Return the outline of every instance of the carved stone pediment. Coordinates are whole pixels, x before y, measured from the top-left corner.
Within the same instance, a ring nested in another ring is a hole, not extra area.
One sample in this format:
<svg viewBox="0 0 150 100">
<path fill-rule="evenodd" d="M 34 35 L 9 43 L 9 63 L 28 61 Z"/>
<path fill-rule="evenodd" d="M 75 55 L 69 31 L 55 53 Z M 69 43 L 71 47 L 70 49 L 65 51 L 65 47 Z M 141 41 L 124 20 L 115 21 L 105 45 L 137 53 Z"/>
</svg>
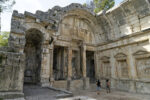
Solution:
<svg viewBox="0 0 150 100">
<path fill-rule="evenodd" d="M 101 58 L 100 59 L 100 60 L 105 61 L 109 61 L 110 57 L 104 56 Z"/>
<path fill-rule="evenodd" d="M 132 55 L 135 56 L 136 59 L 138 59 L 150 57 L 150 53 L 148 51 L 140 50 L 136 52 Z"/>
<path fill-rule="evenodd" d="M 119 54 L 115 55 L 115 58 L 126 58 L 127 56 L 123 53 L 117 53 Z"/>
<path fill-rule="evenodd" d="M 134 56 L 147 54 L 149 53 L 146 51 L 140 50 L 138 51 L 133 54 Z"/>
</svg>

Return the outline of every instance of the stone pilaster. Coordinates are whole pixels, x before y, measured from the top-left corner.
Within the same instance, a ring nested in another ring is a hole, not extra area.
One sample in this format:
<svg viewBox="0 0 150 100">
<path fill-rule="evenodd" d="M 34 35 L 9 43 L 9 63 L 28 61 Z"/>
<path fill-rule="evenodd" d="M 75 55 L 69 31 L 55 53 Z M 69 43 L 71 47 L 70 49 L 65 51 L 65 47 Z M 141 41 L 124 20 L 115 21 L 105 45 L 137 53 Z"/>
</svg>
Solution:
<svg viewBox="0 0 150 100">
<path fill-rule="evenodd" d="M 40 76 L 41 80 L 40 78 L 40 84 L 42 87 L 49 86 L 50 85 L 49 81 L 50 73 L 50 69 L 49 65 L 50 67 L 50 62 L 49 57 L 50 59 L 50 54 L 48 46 L 50 45 L 47 44 L 43 45 L 44 49 L 43 47 L 42 53 L 41 66 L 41 71 Z"/>
<path fill-rule="evenodd" d="M 112 54 L 111 52 L 110 62 L 111 68 L 111 88 L 114 89 L 116 88 L 116 84 L 117 74 L 117 66 L 115 62 L 116 62 L 114 56 L 113 52 Z"/>
<path fill-rule="evenodd" d="M 135 81 L 133 81 L 137 79 L 137 71 L 136 73 L 137 69 L 136 71 L 135 59 L 133 58 L 133 54 L 131 48 L 128 48 L 129 52 L 128 53 L 128 60 L 127 58 L 129 69 L 128 67 L 129 71 L 128 70 L 129 74 L 129 79 L 133 80 L 131 81 L 130 82 L 130 90 L 128 91 L 133 92 L 135 93 L 136 91 Z"/>
<path fill-rule="evenodd" d="M 49 46 L 51 47 L 49 49 L 50 57 L 50 67 L 49 65 L 50 69 L 50 84 L 52 87 L 54 82 L 53 69 L 53 52 L 54 48 L 53 44 Z"/>
</svg>

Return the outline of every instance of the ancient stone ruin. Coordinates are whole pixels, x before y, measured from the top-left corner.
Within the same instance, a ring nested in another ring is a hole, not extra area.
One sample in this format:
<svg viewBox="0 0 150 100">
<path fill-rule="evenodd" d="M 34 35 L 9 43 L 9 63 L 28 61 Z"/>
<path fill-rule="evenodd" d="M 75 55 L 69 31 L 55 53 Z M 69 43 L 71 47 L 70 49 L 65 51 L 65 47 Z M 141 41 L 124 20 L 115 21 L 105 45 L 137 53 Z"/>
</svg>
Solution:
<svg viewBox="0 0 150 100">
<path fill-rule="evenodd" d="M 111 88 L 116 90 L 120 90 L 129 92 L 150 94 L 150 0 L 126 0 L 118 6 L 111 9 L 106 12 L 102 12 L 95 14 L 92 10 L 85 7 L 79 4 L 74 3 L 68 6 L 64 7 L 55 6 L 54 8 L 50 9 L 46 12 L 38 11 L 34 14 L 27 12 L 23 14 L 19 13 L 16 11 L 13 12 L 11 23 L 11 33 L 9 39 L 9 46 L 0 48 L 0 89 L 1 93 L 16 92 L 22 93 L 24 84 L 27 83 L 31 83 L 38 84 L 44 87 L 52 86 L 58 88 L 62 88 L 70 90 L 87 89 L 94 83 L 95 84 L 96 79 L 100 79 L 102 82 L 102 87 L 104 87 L 106 78 L 111 80 Z"/>
</svg>

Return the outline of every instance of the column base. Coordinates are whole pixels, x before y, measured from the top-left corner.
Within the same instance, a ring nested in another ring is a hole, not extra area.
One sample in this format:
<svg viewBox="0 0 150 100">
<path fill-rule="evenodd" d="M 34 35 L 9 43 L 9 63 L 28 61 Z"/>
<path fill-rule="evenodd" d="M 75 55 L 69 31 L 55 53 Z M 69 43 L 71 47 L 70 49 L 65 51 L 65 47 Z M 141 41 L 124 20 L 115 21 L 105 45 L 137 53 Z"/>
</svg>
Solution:
<svg viewBox="0 0 150 100">
<path fill-rule="evenodd" d="M 54 78 L 50 78 L 50 86 L 52 87 L 54 83 Z"/>
<path fill-rule="evenodd" d="M 83 88 L 84 90 L 89 89 L 89 78 L 85 77 L 83 77 Z"/>
<path fill-rule="evenodd" d="M 49 78 L 41 78 L 41 82 L 40 83 L 41 87 L 49 87 L 50 85 Z"/>
<path fill-rule="evenodd" d="M 70 90 L 71 84 L 71 78 L 68 78 L 67 81 L 67 90 Z"/>
</svg>

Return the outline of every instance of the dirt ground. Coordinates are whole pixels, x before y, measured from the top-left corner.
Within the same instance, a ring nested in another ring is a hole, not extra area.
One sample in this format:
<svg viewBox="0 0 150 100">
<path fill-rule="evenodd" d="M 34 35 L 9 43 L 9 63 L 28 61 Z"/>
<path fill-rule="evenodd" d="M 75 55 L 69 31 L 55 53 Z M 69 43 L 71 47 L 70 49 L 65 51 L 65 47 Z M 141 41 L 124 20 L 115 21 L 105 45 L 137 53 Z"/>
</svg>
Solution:
<svg viewBox="0 0 150 100">
<path fill-rule="evenodd" d="M 86 90 L 82 90 L 80 91 L 74 92 L 74 95 L 78 97 L 82 96 L 83 98 L 83 96 L 91 98 L 91 99 L 88 100 L 150 100 L 150 95 L 138 94 L 124 92 L 116 91 L 111 91 L 111 93 L 106 93 L 106 90 L 101 90 L 100 95 L 97 95 L 96 91 L 94 90 L 90 90 L 84 91 Z"/>
</svg>

